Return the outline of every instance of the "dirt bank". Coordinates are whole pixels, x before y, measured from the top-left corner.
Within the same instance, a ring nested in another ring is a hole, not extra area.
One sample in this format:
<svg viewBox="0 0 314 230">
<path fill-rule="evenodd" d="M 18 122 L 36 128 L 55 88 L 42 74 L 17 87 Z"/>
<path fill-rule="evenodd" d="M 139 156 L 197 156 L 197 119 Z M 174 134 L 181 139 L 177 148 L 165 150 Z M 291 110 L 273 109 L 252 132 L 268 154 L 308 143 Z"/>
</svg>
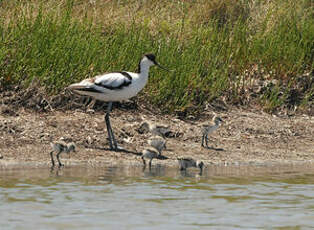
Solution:
<svg viewBox="0 0 314 230">
<path fill-rule="evenodd" d="M 92 165 L 109 163 L 114 164 L 141 164 L 139 154 L 147 144 L 150 133 L 141 134 L 137 130 L 144 119 L 155 122 L 169 125 L 171 129 L 171 134 L 167 141 L 167 149 L 164 154 L 169 160 L 154 160 L 153 164 L 177 165 L 176 157 L 187 156 L 203 160 L 207 165 L 212 164 L 282 163 L 301 162 L 307 163 L 314 160 L 314 117 L 306 115 L 280 117 L 260 112 L 235 109 L 218 113 L 225 121 L 222 127 L 210 137 L 212 149 L 201 148 L 201 135 L 199 125 L 210 119 L 212 115 L 210 111 L 200 119 L 184 121 L 172 116 L 155 115 L 146 110 L 138 109 L 114 109 L 112 113 L 112 125 L 119 143 L 127 151 L 115 152 L 108 150 L 108 145 L 106 129 L 104 121 L 104 112 L 91 110 L 85 111 L 81 110 L 69 111 L 34 112 L 33 110 L 26 110 L 22 108 L 14 111 L 3 105 L 0 111 L 0 153 L 3 157 L 0 161 L 0 167 L 24 165 L 50 166 L 50 140 L 56 141 L 61 138 L 65 141 L 72 141 L 76 143 L 78 151 L 69 155 L 63 154 L 61 158 L 65 165 L 84 164 Z"/>
</svg>

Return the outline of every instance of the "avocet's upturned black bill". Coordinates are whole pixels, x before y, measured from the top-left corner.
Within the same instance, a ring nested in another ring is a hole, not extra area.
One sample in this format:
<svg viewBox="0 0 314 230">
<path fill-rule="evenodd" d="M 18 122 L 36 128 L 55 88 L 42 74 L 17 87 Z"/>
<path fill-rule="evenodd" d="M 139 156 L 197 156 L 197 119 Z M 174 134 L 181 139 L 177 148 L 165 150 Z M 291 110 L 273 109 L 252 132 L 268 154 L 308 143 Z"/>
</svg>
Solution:
<svg viewBox="0 0 314 230">
<path fill-rule="evenodd" d="M 169 71 L 169 70 L 165 68 L 158 63 L 157 64 L 156 58 L 154 54 L 147 54 L 143 55 L 145 56 L 155 64 L 155 65 L 164 70 Z"/>
<path fill-rule="evenodd" d="M 148 81 L 149 69 L 151 66 L 156 65 L 163 69 L 168 70 L 157 63 L 156 58 L 154 54 L 145 54 L 141 59 L 139 64 L 139 68 L 137 73 L 124 71 L 119 72 L 107 73 L 93 77 L 94 78 L 85 79 L 78 83 L 73 84 L 68 87 L 72 91 L 81 95 L 85 95 L 90 96 L 98 100 L 104 101 L 108 102 L 107 113 L 106 111 L 105 120 L 106 124 L 108 133 L 109 143 L 111 149 L 116 151 L 118 150 L 118 146 L 113 133 L 111 126 L 109 117 L 112 106 L 112 102 L 126 100 L 138 94 L 144 87 Z"/>
</svg>

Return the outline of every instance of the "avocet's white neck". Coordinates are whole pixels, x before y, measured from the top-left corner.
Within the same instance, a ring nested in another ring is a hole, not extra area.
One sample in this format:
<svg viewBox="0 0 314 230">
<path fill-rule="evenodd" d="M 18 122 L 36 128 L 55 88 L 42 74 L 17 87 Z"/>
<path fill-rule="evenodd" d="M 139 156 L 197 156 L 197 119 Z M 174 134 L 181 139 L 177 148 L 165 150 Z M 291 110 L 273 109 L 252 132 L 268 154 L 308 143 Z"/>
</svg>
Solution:
<svg viewBox="0 0 314 230">
<path fill-rule="evenodd" d="M 149 73 L 150 66 L 146 64 L 142 64 L 141 62 L 140 66 L 140 70 L 139 74 L 144 77 L 148 77 Z"/>
<path fill-rule="evenodd" d="M 146 57 L 145 57 L 140 61 L 139 66 L 138 72 L 141 76 L 146 77 L 148 77 L 149 72 L 149 68 L 155 64 Z"/>
</svg>

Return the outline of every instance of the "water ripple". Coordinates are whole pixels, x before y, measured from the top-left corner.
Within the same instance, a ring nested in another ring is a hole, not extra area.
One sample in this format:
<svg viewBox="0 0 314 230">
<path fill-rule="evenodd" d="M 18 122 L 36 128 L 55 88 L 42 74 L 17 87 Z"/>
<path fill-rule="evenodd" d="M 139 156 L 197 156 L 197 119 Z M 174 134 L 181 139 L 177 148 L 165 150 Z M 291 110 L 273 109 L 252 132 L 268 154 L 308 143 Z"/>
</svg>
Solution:
<svg viewBox="0 0 314 230">
<path fill-rule="evenodd" d="M 144 171 L 140 168 L 112 168 L 86 169 L 67 168 L 52 173 L 47 170 L 28 170 L 5 172 L 0 171 L 0 226 L 6 226 L 7 229 L 152 229 L 299 229 L 314 227 L 314 184 L 313 173 L 291 170 L 280 173 L 277 168 L 276 174 L 267 173 L 267 168 L 265 174 L 259 173 L 246 176 L 241 175 L 241 167 L 230 176 L 231 170 L 226 171 L 230 174 L 225 175 L 216 168 L 212 171 L 206 171 L 203 176 L 199 177 L 196 171 L 190 171 L 188 176 L 184 176 L 176 169 L 155 167 L 151 171 Z M 260 167 L 252 170 L 259 171 Z"/>
</svg>

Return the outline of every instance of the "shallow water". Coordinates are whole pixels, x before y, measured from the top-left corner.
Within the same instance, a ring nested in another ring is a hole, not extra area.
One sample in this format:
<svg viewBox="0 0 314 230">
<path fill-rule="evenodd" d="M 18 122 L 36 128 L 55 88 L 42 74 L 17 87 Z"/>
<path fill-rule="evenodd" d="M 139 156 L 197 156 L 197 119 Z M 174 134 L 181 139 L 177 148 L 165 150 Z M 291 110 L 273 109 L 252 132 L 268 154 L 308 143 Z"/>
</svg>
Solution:
<svg viewBox="0 0 314 230">
<path fill-rule="evenodd" d="M 151 171 L 147 168 L 143 173 L 142 168 L 133 166 L 119 167 L 92 168 L 84 167 L 72 167 L 51 171 L 47 169 L 36 169 L 0 170 L 0 229 L 271 229 L 306 229 L 314 226 L 314 166 L 274 166 L 264 167 L 240 166 L 236 167 L 208 166 L 201 177 L 196 170 L 190 170 L 186 173 L 180 173 L 177 168 L 153 167 Z"/>
</svg>

